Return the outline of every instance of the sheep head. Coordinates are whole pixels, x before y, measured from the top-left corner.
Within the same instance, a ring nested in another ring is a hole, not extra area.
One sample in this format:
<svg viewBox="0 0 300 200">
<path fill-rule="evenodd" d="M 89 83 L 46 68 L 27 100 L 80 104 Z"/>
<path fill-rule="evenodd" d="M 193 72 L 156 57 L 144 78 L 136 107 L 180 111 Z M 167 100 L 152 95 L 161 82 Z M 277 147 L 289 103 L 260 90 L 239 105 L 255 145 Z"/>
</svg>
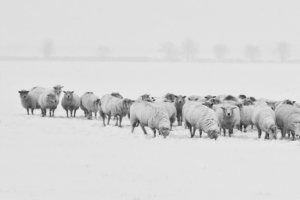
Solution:
<svg viewBox="0 0 300 200">
<path fill-rule="evenodd" d="M 22 91 L 19 91 L 20 95 L 20 99 L 21 98 L 25 100 L 28 99 L 28 95 L 29 91 L 24 90 L 20 90 Z"/>
<path fill-rule="evenodd" d="M 235 107 L 229 106 L 224 106 L 226 107 L 222 106 L 219 108 L 223 109 L 224 115 L 227 117 L 232 117 L 233 115 L 233 110 L 237 108 L 235 105 Z"/>
</svg>

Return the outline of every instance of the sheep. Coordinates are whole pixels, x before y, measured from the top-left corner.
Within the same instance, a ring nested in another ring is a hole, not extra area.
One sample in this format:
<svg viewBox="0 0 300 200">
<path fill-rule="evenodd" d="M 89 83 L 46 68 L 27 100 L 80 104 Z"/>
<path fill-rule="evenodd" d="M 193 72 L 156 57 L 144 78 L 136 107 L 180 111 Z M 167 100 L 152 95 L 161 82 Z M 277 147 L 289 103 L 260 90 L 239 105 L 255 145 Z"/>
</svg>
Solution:
<svg viewBox="0 0 300 200">
<path fill-rule="evenodd" d="M 188 100 L 191 101 L 205 102 L 206 100 L 204 97 L 196 95 L 192 95 L 188 97 Z"/>
<path fill-rule="evenodd" d="M 165 108 L 159 105 L 152 103 L 144 101 L 135 101 L 132 105 L 130 109 L 130 120 L 132 127 L 131 133 L 132 132 L 133 133 L 137 123 L 140 123 L 142 129 L 145 135 L 147 133 L 144 126 L 147 126 L 151 128 L 154 133 L 154 137 L 156 137 L 156 130 L 166 138 L 169 135 L 170 131 L 170 122 L 168 114 Z"/>
<path fill-rule="evenodd" d="M 55 93 L 58 97 L 57 99 L 59 104 L 59 102 L 61 91 L 61 90 L 64 86 L 57 85 L 52 88 L 48 88 L 36 87 L 32 87 L 34 88 L 30 89 L 30 93 L 31 93 L 35 101 L 38 102 L 40 95 L 44 93 L 45 92 L 51 92 Z M 52 111 L 54 112 L 54 110 Z M 54 115 L 54 113 L 52 114 Z"/>
<path fill-rule="evenodd" d="M 251 125 L 252 127 L 253 125 L 251 119 L 253 112 L 254 107 L 253 105 L 249 106 L 246 106 L 240 103 L 236 106 L 238 106 L 240 110 L 240 131 L 243 131 L 243 126 L 244 128 L 244 132 L 247 132 L 247 126 Z"/>
<path fill-rule="evenodd" d="M 215 112 L 202 104 L 201 102 L 187 102 L 183 107 L 183 116 L 185 124 L 186 124 L 190 131 L 191 137 L 193 138 L 197 129 L 199 129 L 200 137 L 202 136 L 202 130 L 208 134 L 209 138 L 213 139 L 214 138 L 216 140 L 220 131 L 220 129 L 218 125 L 218 121 Z"/>
<path fill-rule="evenodd" d="M 111 95 L 117 98 L 122 99 L 123 99 L 123 96 L 119 94 L 121 93 L 116 92 L 113 92 L 112 94 L 111 92 Z"/>
<path fill-rule="evenodd" d="M 93 92 L 87 92 L 83 94 L 80 98 L 80 108 L 84 111 L 84 115 L 86 118 L 88 114 L 88 110 L 83 106 L 82 101 L 83 97 L 89 94 L 93 94 Z M 95 112 L 95 116 L 96 118 L 96 114 Z"/>
<path fill-rule="evenodd" d="M 239 95 L 239 98 L 243 100 L 247 98 L 244 94 L 240 94 L 242 95 Z"/>
<path fill-rule="evenodd" d="M 87 93 L 86 93 L 83 95 L 81 100 L 83 108 L 86 110 L 87 114 L 86 118 L 87 117 L 90 120 L 92 120 L 92 113 L 95 112 L 95 118 L 97 118 L 97 113 L 101 104 L 100 102 L 100 98 L 95 95 L 91 92 Z"/>
<path fill-rule="evenodd" d="M 118 126 L 118 116 L 119 118 L 119 127 L 121 127 L 122 119 L 122 118 L 128 114 L 130 107 L 132 103 L 132 100 L 125 98 L 124 99 L 116 98 L 117 97 L 110 95 L 112 94 L 106 94 L 108 95 L 104 95 L 101 99 L 101 104 L 99 113 L 102 118 L 103 122 L 103 125 L 106 126 L 105 123 L 105 115 L 109 116 L 108 117 L 108 120 L 107 125 L 109 124 L 111 117 L 112 116 L 116 117 L 116 126 Z"/>
<path fill-rule="evenodd" d="M 61 103 L 62 107 L 66 110 L 67 116 L 68 118 L 68 112 L 70 109 L 71 117 L 72 117 L 74 110 L 74 117 L 76 116 L 76 112 L 80 105 L 80 99 L 78 95 L 73 93 L 75 92 L 73 91 L 64 91 L 64 96 Z"/>
<path fill-rule="evenodd" d="M 251 100 L 251 99 L 247 97 L 248 98 L 243 99 L 242 101 L 242 105 L 246 106 L 250 105 L 254 105 L 256 104 L 252 101 L 254 100 Z"/>
<path fill-rule="evenodd" d="M 208 95 L 204 97 L 206 100 L 207 101 L 213 98 L 216 98 L 216 96 Z"/>
<path fill-rule="evenodd" d="M 170 100 L 167 99 L 165 100 L 159 101 L 155 101 L 154 103 L 162 106 L 166 109 L 169 117 L 170 123 L 170 132 L 172 129 L 172 125 L 175 121 L 176 120 L 177 112 L 176 108 L 174 104 L 168 101 Z"/>
<path fill-rule="evenodd" d="M 167 93 L 164 97 L 164 98 L 168 99 L 173 102 L 175 101 L 176 97 L 176 95 L 171 93 Z"/>
<path fill-rule="evenodd" d="M 31 109 L 32 116 L 34 113 L 34 109 L 39 109 L 40 107 L 38 103 L 29 91 L 23 90 L 22 90 L 20 91 L 19 92 L 22 106 L 26 109 L 27 109 L 27 113 L 29 116 L 29 109 Z"/>
<path fill-rule="evenodd" d="M 285 136 L 286 132 L 290 132 L 292 133 L 293 141 L 295 138 L 295 133 L 298 137 L 300 134 L 300 109 L 288 104 L 283 104 L 278 107 L 277 107 L 275 111 L 276 123 L 279 129 L 281 129 L 281 134 L 283 139 Z"/>
<path fill-rule="evenodd" d="M 182 126 L 182 120 L 183 122 L 182 115 L 182 110 L 185 103 L 185 100 L 186 96 L 178 95 L 177 97 L 176 95 L 175 103 L 174 103 L 176 110 L 177 116 L 176 116 L 178 124 L 178 126 Z"/>
<path fill-rule="evenodd" d="M 46 115 L 46 110 L 49 109 L 49 115 L 51 118 L 51 111 L 52 113 L 52 117 L 54 117 L 54 110 L 56 109 L 59 102 L 58 101 L 58 96 L 53 92 L 45 92 L 41 94 L 39 98 L 38 103 L 40 106 L 42 110 L 42 117 L 45 117 Z"/>
<path fill-rule="evenodd" d="M 261 138 L 262 131 L 265 132 L 265 139 L 274 138 L 276 139 L 277 137 L 277 129 L 275 121 L 275 112 L 264 102 L 262 102 L 254 106 L 253 113 L 251 119 L 252 123 L 257 127 L 258 131 L 258 138 Z"/>
<path fill-rule="evenodd" d="M 216 112 L 219 126 L 220 126 L 220 133 L 222 128 L 223 129 L 224 137 L 226 134 L 226 130 L 224 129 L 229 129 L 229 136 L 230 138 L 232 133 L 233 135 L 233 129 L 235 126 L 239 128 L 240 120 L 240 112 L 237 106 L 230 104 L 221 104 L 217 106 Z"/>
<path fill-rule="evenodd" d="M 153 100 L 150 96 L 149 94 L 143 94 L 145 95 L 141 95 L 137 100 L 138 101 L 142 101 L 140 100 L 144 101 L 153 102 Z"/>
</svg>

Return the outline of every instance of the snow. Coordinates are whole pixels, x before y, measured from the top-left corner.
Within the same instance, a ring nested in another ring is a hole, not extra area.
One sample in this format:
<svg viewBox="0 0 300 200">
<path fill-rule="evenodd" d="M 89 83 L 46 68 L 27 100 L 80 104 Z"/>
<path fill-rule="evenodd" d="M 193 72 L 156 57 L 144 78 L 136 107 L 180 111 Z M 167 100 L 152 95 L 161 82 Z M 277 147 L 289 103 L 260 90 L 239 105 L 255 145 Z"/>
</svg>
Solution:
<svg viewBox="0 0 300 200">
<path fill-rule="evenodd" d="M 257 131 L 253 130 L 243 133 L 236 130 L 232 138 L 220 136 L 217 141 L 209 139 L 205 133 L 201 139 L 197 131 L 195 138 L 191 139 L 188 130 L 176 125 L 167 140 L 160 137 L 153 138 L 153 132 L 147 128 L 148 135 L 144 135 L 138 126 L 132 135 L 128 118 L 123 121 L 123 128 L 115 127 L 113 119 L 110 126 L 103 127 L 100 119 L 86 120 L 81 110 L 77 112 L 77 118 L 66 118 L 66 114 L 60 105 L 56 111 L 54 118 L 40 117 L 40 110 L 36 110 L 34 115 L 27 115 L 20 102 L 18 91 L 36 86 L 50 87 L 58 84 L 63 85 L 65 90 L 71 90 L 80 95 L 87 91 L 93 91 L 100 97 L 109 92 L 120 92 L 124 97 L 135 98 L 144 93 L 149 93 L 154 96 L 160 96 L 168 92 L 187 95 L 225 94 L 229 93 L 234 95 L 243 94 L 274 99 L 290 98 L 297 101 L 300 97 L 297 88 L 297 77 L 300 70 L 299 65 L 227 64 L 193 64 L 137 63 L 55 62 L 0 62 L 0 87 L 2 95 L 0 102 L 0 199 L 108 199 L 257 199 L 299 199 L 300 176 L 298 172 L 300 168 L 300 141 L 282 140 L 270 141 L 257 138 Z"/>
</svg>

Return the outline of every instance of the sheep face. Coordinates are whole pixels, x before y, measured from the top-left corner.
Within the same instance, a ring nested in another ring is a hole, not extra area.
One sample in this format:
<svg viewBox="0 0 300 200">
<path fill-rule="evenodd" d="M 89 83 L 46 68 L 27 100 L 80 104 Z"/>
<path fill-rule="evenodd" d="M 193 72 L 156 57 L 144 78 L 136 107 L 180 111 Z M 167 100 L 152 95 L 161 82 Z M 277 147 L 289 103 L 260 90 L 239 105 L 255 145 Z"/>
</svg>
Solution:
<svg viewBox="0 0 300 200">
<path fill-rule="evenodd" d="M 124 99 L 123 100 L 123 104 L 124 108 L 129 109 L 133 102 L 132 100 L 126 98 Z"/>
<path fill-rule="evenodd" d="M 294 105 L 295 101 L 292 101 L 288 99 L 286 100 L 285 100 L 282 102 L 283 104 Z"/>
<path fill-rule="evenodd" d="M 179 96 L 175 96 L 175 103 L 179 105 L 183 105 L 185 102 L 185 100 L 186 96 L 178 95 Z"/>
<path fill-rule="evenodd" d="M 276 102 L 266 101 L 267 105 L 270 107 L 271 107 L 272 110 L 275 110 L 276 104 Z"/>
<path fill-rule="evenodd" d="M 20 95 L 20 98 L 25 100 L 28 99 L 28 95 L 29 91 L 24 90 L 20 90 L 22 91 L 19 91 Z"/>
<path fill-rule="evenodd" d="M 244 99 L 248 98 L 244 95 L 242 94 L 238 96 L 240 97 L 239 98 L 244 100 Z"/>
<path fill-rule="evenodd" d="M 62 86 L 58 85 L 54 87 L 53 86 L 55 94 L 59 96 L 60 95 L 62 90 L 60 90 L 64 87 Z"/>
<path fill-rule="evenodd" d="M 207 101 L 213 98 L 216 98 L 216 96 L 208 95 L 206 96 L 205 97 L 206 101 Z"/>
<path fill-rule="evenodd" d="M 52 93 L 51 93 L 46 96 L 49 98 L 47 98 L 50 103 L 55 104 L 57 103 L 56 95 Z"/>
<path fill-rule="evenodd" d="M 171 93 L 167 93 L 165 96 L 165 98 L 170 100 L 171 101 L 175 101 L 176 97 L 177 96 Z"/>
<path fill-rule="evenodd" d="M 269 134 L 269 138 L 271 139 L 275 138 L 273 139 L 277 139 L 277 127 L 275 125 L 271 125 L 269 129 L 267 129 L 267 133 Z"/>
<path fill-rule="evenodd" d="M 245 98 L 244 100 L 243 98 L 242 104 L 247 106 L 248 105 L 254 105 L 254 102 L 249 98 Z"/>
<path fill-rule="evenodd" d="M 209 102 L 215 105 L 218 104 L 222 103 L 221 102 L 219 99 L 215 98 L 212 98 L 207 101 L 208 102 Z"/>
<path fill-rule="evenodd" d="M 293 126 L 295 131 L 295 135 L 296 135 L 300 136 L 300 122 L 295 122 L 297 123 L 293 123 L 292 126 Z"/>
<path fill-rule="evenodd" d="M 170 133 L 170 128 L 165 126 L 160 126 L 158 131 L 160 131 L 158 132 L 164 136 L 165 139 Z"/>
<path fill-rule="evenodd" d="M 222 110 L 223 108 L 224 115 L 227 117 L 232 117 L 233 115 L 233 110 L 237 108 L 238 107 L 221 107 Z"/>
<path fill-rule="evenodd" d="M 149 94 L 143 94 L 145 95 L 141 95 L 142 101 L 153 102 L 153 100 L 150 96 Z"/>
<path fill-rule="evenodd" d="M 249 97 L 249 99 L 250 99 L 254 102 L 257 100 L 253 97 Z"/>
<path fill-rule="evenodd" d="M 121 94 L 117 92 L 113 92 L 112 94 L 111 92 L 111 95 L 117 98 L 123 99 L 123 97 L 124 96 L 120 95 Z"/>
<path fill-rule="evenodd" d="M 64 97 L 69 100 L 73 98 L 73 92 L 75 91 L 64 91 L 65 94 Z"/>
<path fill-rule="evenodd" d="M 209 132 L 208 131 L 208 135 L 210 139 L 215 139 L 215 141 L 218 137 L 219 131 L 218 130 L 214 130 Z"/>
</svg>

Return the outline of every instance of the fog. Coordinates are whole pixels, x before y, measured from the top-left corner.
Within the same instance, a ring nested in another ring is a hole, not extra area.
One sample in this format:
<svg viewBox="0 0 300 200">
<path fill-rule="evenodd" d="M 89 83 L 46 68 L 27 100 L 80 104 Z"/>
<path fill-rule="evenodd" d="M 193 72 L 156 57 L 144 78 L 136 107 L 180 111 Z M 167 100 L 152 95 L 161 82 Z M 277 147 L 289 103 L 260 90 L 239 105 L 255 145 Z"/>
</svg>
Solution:
<svg viewBox="0 0 300 200">
<path fill-rule="evenodd" d="M 0 2 L 0 56 L 13 55 L 23 56 L 34 55 L 40 56 L 41 46 L 46 40 L 52 41 L 55 47 L 55 55 L 96 56 L 96 45 L 103 45 L 111 48 L 113 56 L 125 56 L 129 55 L 140 56 L 161 56 L 160 45 L 166 42 L 173 42 L 179 49 L 186 38 L 190 38 L 197 42 L 200 57 L 213 57 L 212 49 L 214 45 L 221 43 L 227 45 L 230 50 L 230 57 L 240 57 L 247 44 L 257 45 L 265 58 L 274 57 L 274 48 L 278 42 L 285 41 L 291 46 L 291 57 L 300 59 L 300 30 L 299 26 L 300 14 L 300 2 L 296 0 L 253 0 L 249 1 L 233 0 L 213 0 L 209 1 L 199 0 L 147 0 L 128 0 L 124 1 L 108 0 L 50 0 L 12 0 Z"/>
</svg>

